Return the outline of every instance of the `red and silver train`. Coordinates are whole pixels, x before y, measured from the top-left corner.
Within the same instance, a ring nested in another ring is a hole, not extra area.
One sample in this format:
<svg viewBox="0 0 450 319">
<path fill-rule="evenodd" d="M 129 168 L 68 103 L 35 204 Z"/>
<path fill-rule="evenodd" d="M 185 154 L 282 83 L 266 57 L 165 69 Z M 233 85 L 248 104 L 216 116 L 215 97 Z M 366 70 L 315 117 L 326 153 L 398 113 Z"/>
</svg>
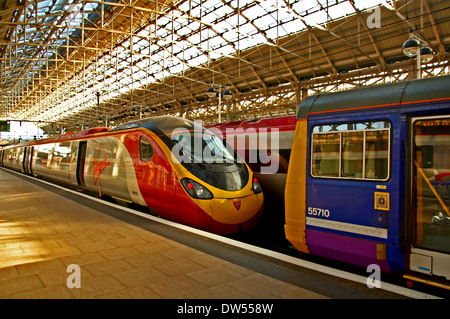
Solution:
<svg viewBox="0 0 450 319">
<path fill-rule="evenodd" d="M 164 116 L 134 121 L 112 129 L 106 128 L 97 128 L 63 136 L 8 146 L 1 149 L 0 165 L 21 172 L 104 195 L 146 206 L 163 218 L 218 234 L 229 234 L 253 228 L 258 224 L 263 208 L 263 196 L 261 187 L 250 168 L 232 152 L 222 145 L 222 141 L 217 135 L 197 123 L 177 117 Z"/>
</svg>

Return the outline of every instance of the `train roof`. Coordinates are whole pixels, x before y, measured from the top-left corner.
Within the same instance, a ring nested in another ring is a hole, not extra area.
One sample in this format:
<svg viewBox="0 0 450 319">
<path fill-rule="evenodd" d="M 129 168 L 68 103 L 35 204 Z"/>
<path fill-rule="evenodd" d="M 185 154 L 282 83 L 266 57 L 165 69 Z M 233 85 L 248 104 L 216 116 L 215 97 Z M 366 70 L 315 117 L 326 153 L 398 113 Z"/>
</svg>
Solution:
<svg viewBox="0 0 450 319">
<path fill-rule="evenodd" d="M 81 131 L 70 133 L 65 134 L 64 136 L 72 138 L 75 137 L 82 137 L 92 135 L 94 134 L 106 132 L 110 130 L 110 128 L 106 127 L 98 127 L 90 129 Z"/>
<path fill-rule="evenodd" d="M 189 130 L 200 129 L 203 127 L 201 125 L 187 119 L 173 116 L 157 116 L 155 117 L 147 118 L 129 122 L 111 129 L 111 132 L 119 131 L 123 130 L 141 128 L 145 128 L 150 130 L 158 135 L 162 133 L 168 135 L 172 133 L 175 129 L 180 128 L 188 129 Z"/>
<path fill-rule="evenodd" d="M 50 137 L 46 139 L 31 141 L 30 143 L 34 142 L 34 143 L 38 144 L 56 142 L 61 142 L 67 140 L 76 139 L 90 136 L 95 134 L 107 132 L 111 129 L 107 127 L 96 127 L 98 128 L 94 128 L 80 131 L 76 132 L 71 132 L 64 135 Z"/>
<path fill-rule="evenodd" d="M 37 144 L 54 143 L 88 137 L 99 133 L 114 132 L 118 132 L 123 130 L 145 128 L 150 130 L 158 135 L 170 135 L 176 129 L 198 130 L 203 128 L 201 125 L 187 119 L 171 116 L 159 116 L 155 117 L 149 118 L 129 122 L 111 129 L 106 127 L 102 127 L 94 128 L 73 133 L 70 133 L 60 136 L 51 137 L 46 139 L 32 141 L 19 144 L 8 145 L 3 147 L 4 149 L 24 146 L 28 146 Z"/>
<path fill-rule="evenodd" d="M 306 119 L 309 113 L 323 113 L 335 111 L 348 111 L 371 107 L 396 106 L 413 102 L 420 101 L 434 100 L 441 99 L 450 99 L 450 76 L 441 76 L 437 77 L 432 77 L 419 80 L 404 81 L 400 82 L 364 87 L 351 90 L 333 93 L 321 94 L 309 96 L 303 100 L 297 112 L 297 119 Z"/>
<path fill-rule="evenodd" d="M 84 130 L 76 132 L 71 132 L 64 135 L 54 136 L 47 138 L 39 140 L 33 140 L 26 142 L 11 144 L 3 146 L 4 149 L 36 145 L 40 144 L 51 143 L 62 142 L 68 140 L 76 139 L 90 136 L 99 133 L 107 132 L 111 129 L 107 127 L 98 127 L 93 129 Z"/>
<path fill-rule="evenodd" d="M 0 148 L 1 149 L 8 149 L 18 147 L 26 146 L 31 145 L 35 143 L 35 141 L 32 141 L 28 142 L 23 142 L 12 144 L 1 145 Z"/>
</svg>

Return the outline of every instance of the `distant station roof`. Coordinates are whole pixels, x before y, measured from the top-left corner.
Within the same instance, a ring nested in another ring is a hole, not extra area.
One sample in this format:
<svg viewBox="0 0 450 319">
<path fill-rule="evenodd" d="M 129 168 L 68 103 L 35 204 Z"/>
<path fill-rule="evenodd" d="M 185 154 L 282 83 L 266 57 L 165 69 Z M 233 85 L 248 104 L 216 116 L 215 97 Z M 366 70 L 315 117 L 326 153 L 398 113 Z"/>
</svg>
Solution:
<svg viewBox="0 0 450 319">
<path fill-rule="evenodd" d="M 416 76 L 416 62 L 402 53 L 402 45 L 410 36 L 409 31 L 435 53 L 433 60 L 421 64 L 422 77 L 449 74 L 450 26 L 450 2 L 446 0 L 395 1 L 339 0 L 128 0 L 91 1 L 73 0 L 0 0 L 0 117 L 37 122 L 48 131 L 66 129 L 70 131 L 93 126 L 113 126 L 142 117 L 170 114 L 217 123 L 219 111 L 222 115 L 222 122 L 275 115 L 294 114 L 301 101 L 307 94 L 339 90 L 385 82 L 395 82 Z M 220 112 L 217 99 L 208 98 L 206 91 L 211 85 L 219 92 L 228 89 L 233 94 L 230 100 L 221 99 Z"/>
</svg>

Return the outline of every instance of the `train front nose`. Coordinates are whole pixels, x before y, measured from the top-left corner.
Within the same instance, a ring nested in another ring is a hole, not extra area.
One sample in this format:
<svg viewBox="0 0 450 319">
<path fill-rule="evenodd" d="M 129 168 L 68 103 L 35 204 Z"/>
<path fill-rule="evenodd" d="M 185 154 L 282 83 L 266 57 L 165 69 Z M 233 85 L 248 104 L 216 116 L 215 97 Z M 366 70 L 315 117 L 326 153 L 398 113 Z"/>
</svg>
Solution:
<svg viewBox="0 0 450 319">
<path fill-rule="evenodd" d="M 219 233 L 229 233 L 242 231 L 256 227 L 262 213 L 263 207 L 263 193 L 255 194 L 252 193 L 246 196 L 230 198 L 214 198 L 211 202 L 211 208 L 213 223 L 213 231 Z"/>
</svg>

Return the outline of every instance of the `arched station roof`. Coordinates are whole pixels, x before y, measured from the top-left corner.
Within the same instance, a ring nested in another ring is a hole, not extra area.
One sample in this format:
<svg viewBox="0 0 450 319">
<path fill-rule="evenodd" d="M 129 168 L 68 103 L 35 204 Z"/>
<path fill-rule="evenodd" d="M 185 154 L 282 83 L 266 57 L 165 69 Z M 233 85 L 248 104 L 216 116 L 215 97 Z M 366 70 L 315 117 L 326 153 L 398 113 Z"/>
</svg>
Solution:
<svg viewBox="0 0 450 319">
<path fill-rule="evenodd" d="M 303 98 L 308 94 L 340 90 L 380 83 L 400 81 L 417 75 L 416 61 L 403 55 L 402 45 L 409 37 L 409 30 L 435 53 L 433 60 L 421 66 L 422 77 L 449 74 L 450 26 L 450 2 L 446 0 L 401 0 L 397 1 L 361 0 L 180 0 L 0 0 L 0 118 L 39 122 L 46 131 L 74 130 L 102 125 L 117 125 L 135 118 L 167 114 L 202 120 L 207 123 L 218 122 L 218 100 L 207 98 L 206 90 L 213 84 L 215 88 L 232 91 L 232 98 L 221 102 L 222 121 L 287 114 L 293 114 Z"/>
</svg>

